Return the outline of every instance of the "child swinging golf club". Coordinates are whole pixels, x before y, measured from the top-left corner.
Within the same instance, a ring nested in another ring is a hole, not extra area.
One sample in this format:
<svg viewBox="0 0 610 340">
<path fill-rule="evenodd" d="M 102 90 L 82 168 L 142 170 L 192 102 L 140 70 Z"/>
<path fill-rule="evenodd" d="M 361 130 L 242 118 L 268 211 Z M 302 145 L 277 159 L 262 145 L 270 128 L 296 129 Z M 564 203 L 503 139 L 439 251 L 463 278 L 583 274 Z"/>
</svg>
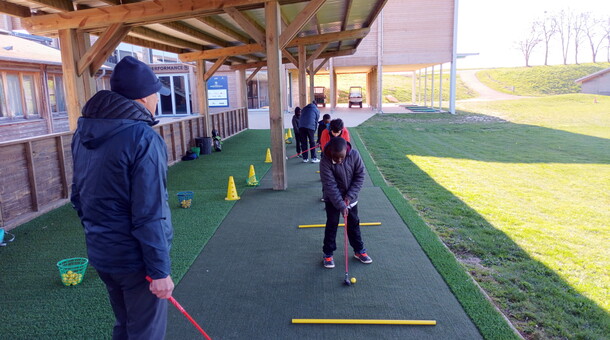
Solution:
<svg viewBox="0 0 610 340">
<path fill-rule="evenodd" d="M 336 249 L 336 235 L 340 217 L 347 213 L 347 221 L 349 225 L 347 232 L 349 242 L 355 253 L 355 257 L 363 263 L 372 263 L 372 259 L 367 254 L 361 237 L 360 230 L 357 204 L 359 191 L 361 190 L 365 176 L 365 170 L 363 162 L 358 152 L 350 147 L 352 146 L 342 138 L 332 138 L 324 149 L 324 156 L 320 164 L 320 174 L 323 187 L 323 194 L 327 219 L 323 247 L 324 258 L 323 263 L 325 268 L 335 268 L 333 254 Z"/>
</svg>

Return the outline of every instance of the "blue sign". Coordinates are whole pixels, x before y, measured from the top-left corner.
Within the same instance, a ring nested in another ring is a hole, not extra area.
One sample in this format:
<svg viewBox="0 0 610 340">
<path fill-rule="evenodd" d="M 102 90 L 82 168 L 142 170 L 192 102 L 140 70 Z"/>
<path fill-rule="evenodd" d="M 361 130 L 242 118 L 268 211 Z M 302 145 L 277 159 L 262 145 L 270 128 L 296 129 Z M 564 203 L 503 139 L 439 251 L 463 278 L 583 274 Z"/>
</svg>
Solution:
<svg viewBox="0 0 610 340">
<path fill-rule="evenodd" d="M 207 83 L 208 105 L 210 107 L 229 107 L 228 86 L 228 76 L 214 76 L 209 79 Z"/>
</svg>

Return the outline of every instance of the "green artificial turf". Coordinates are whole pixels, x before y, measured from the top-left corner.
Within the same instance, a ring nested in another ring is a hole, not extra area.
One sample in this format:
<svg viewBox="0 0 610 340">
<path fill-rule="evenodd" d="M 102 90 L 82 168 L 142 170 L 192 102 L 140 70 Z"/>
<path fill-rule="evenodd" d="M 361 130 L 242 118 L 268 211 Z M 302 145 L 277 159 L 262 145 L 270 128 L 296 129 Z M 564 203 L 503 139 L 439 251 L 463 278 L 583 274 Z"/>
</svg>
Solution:
<svg viewBox="0 0 610 340">
<path fill-rule="evenodd" d="M 373 159 L 368 152 L 361 152 L 362 156 L 374 185 L 381 187 L 392 204 L 444 280 L 481 333 L 485 339 L 519 339 L 504 318 L 486 298 L 453 255 L 443 244 L 436 234 L 430 229 L 413 208 L 406 200 L 397 188 L 386 184 Z M 352 136 L 352 143 L 361 150 L 366 149 L 359 135 L 358 130 Z"/>
<path fill-rule="evenodd" d="M 17 339 L 110 339 L 114 318 L 107 297 L 105 287 L 90 265 L 83 281 L 78 286 L 66 287 L 62 285 L 56 263 L 60 260 L 73 257 L 86 257 L 84 234 L 76 214 L 69 204 L 39 217 L 11 231 L 17 238 L 6 247 L 0 248 L 2 263 L 0 267 L 0 287 L 2 291 L 0 322 L 2 326 L 0 338 Z M 222 152 L 215 152 L 192 161 L 178 163 L 169 169 L 168 186 L 174 231 L 174 240 L 172 250 L 172 278 L 178 283 L 236 201 L 225 201 L 229 176 L 234 176 L 237 191 L 240 195 L 245 189 L 250 164 L 254 165 L 257 177 L 261 178 L 270 168 L 271 164 L 263 163 L 270 140 L 269 131 L 247 130 L 225 141 Z M 194 191 L 194 198 L 190 209 L 179 208 L 176 193 L 185 190 Z"/>
<path fill-rule="evenodd" d="M 526 338 L 562 338 L 603 339 L 610 335 L 608 256 L 608 184 L 610 180 L 610 146 L 607 136 L 610 126 L 608 119 L 608 104 L 605 100 L 595 103 L 589 95 L 564 95 L 555 97 L 497 102 L 462 104 L 476 112 L 484 111 L 487 115 L 463 111 L 454 116 L 444 114 L 392 115 L 375 116 L 357 129 L 385 179 L 400 191 L 417 213 L 455 255 Z M 440 256 L 430 255 L 434 263 Z M 476 322 L 479 327 L 489 324 Z"/>
</svg>

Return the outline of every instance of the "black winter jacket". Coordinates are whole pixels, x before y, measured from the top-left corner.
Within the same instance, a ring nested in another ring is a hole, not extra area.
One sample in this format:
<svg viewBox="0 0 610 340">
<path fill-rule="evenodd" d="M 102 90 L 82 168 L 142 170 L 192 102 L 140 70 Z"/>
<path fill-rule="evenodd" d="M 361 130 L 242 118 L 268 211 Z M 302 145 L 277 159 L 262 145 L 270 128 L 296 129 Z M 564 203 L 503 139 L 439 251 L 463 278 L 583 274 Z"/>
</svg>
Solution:
<svg viewBox="0 0 610 340">
<path fill-rule="evenodd" d="M 301 111 L 299 122 L 299 128 L 306 128 L 312 130 L 316 132 L 320 113 L 316 105 L 310 103 L 304 107 Z"/>
<path fill-rule="evenodd" d="M 167 168 L 167 154 L 165 141 L 150 127 L 156 123 L 152 116 L 143 105 L 110 91 L 99 91 L 86 104 L 73 137 L 72 146 L 74 170 L 71 200 L 80 218 L 85 231 L 88 255 L 91 264 L 99 271 L 109 273 L 132 273 L 144 269 L 152 279 L 166 278 L 170 273 L 170 259 L 169 255 L 173 233 L 166 186 Z"/>
<path fill-rule="evenodd" d="M 328 147 L 324 151 L 324 156 L 320 162 L 320 175 L 323 187 L 323 196 L 325 201 L 332 203 L 335 208 L 342 210 L 346 208 L 344 200 L 346 197 L 352 203 L 358 201 L 358 196 L 364 182 L 366 172 L 363 162 L 357 150 L 352 149 L 351 145 L 348 141 L 346 156 L 344 160 L 341 164 L 333 164 Z"/>
</svg>

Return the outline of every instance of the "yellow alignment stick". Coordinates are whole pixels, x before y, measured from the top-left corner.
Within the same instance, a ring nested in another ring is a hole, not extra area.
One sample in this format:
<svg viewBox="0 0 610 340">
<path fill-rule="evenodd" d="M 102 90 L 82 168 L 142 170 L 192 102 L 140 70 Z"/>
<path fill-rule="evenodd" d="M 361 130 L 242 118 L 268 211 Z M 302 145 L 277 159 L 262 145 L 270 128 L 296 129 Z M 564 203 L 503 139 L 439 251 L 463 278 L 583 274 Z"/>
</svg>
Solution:
<svg viewBox="0 0 610 340">
<path fill-rule="evenodd" d="M 314 224 L 310 225 L 299 225 L 298 228 L 308 228 L 325 227 L 325 224 Z M 368 223 L 360 223 L 360 226 L 376 226 L 381 225 L 381 222 L 372 222 Z M 342 223 L 337 226 L 343 227 L 344 225 L 344 223 Z"/>
<path fill-rule="evenodd" d="M 378 320 L 356 319 L 292 319 L 292 324 L 374 324 L 397 325 L 429 325 L 433 326 L 436 325 L 436 320 Z"/>
</svg>

